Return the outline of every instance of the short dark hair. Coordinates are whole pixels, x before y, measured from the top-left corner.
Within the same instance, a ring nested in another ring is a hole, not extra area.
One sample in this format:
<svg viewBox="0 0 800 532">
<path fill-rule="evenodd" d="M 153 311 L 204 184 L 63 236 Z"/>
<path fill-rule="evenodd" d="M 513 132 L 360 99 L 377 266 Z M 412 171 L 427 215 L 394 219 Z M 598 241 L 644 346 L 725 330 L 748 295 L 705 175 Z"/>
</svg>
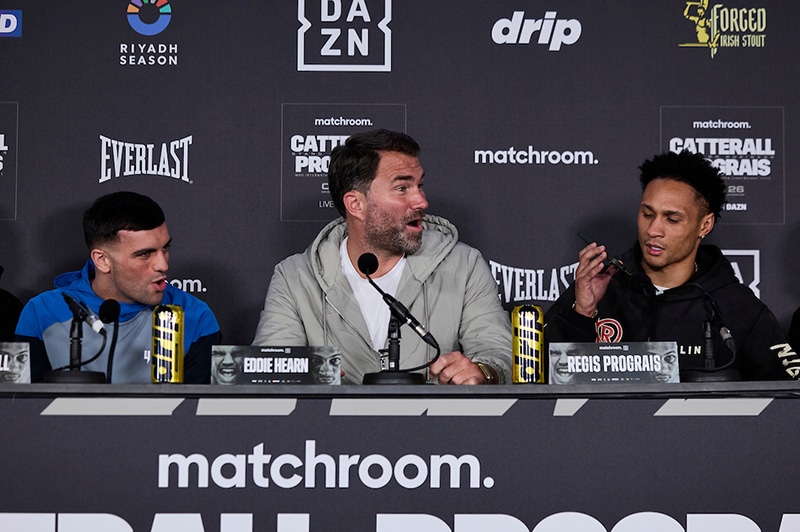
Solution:
<svg viewBox="0 0 800 532">
<path fill-rule="evenodd" d="M 714 213 L 716 222 L 721 216 L 721 211 L 725 201 L 726 186 L 721 172 L 708 161 L 703 154 L 684 150 L 679 153 L 669 152 L 654 156 L 651 160 L 646 160 L 639 168 L 641 172 L 640 180 L 643 190 L 653 180 L 659 178 L 670 179 L 687 184 L 695 190 L 697 200 L 705 210 L 703 214 Z"/>
<path fill-rule="evenodd" d="M 149 197 L 133 192 L 121 191 L 102 196 L 95 201 L 90 208 L 85 211 L 83 221 L 84 237 L 87 245 L 90 250 L 100 245 L 116 241 L 120 230 L 138 231 L 155 229 L 165 222 L 165 216 L 159 205 Z"/>
<path fill-rule="evenodd" d="M 333 149 L 329 166 L 328 176 L 329 188 L 332 199 L 337 209 L 343 217 L 346 213 L 343 198 L 346 193 L 353 189 L 366 194 L 372 181 L 376 175 L 380 160 L 380 152 L 385 151 L 397 152 L 417 157 L 420 147 L 414 139 L 405 133 L 390 131 L 383 128 L 353 135 L 347 139 L 345 143 Z"/>
</svg>

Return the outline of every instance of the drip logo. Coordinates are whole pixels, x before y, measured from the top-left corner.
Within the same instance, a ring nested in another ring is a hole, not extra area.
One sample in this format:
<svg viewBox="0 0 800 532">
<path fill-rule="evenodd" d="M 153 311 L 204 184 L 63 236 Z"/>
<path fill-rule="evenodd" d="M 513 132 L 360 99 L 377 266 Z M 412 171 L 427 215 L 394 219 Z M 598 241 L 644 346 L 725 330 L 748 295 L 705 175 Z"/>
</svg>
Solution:
<svg viewBox="0 0 800 532">
<path fill-rule="evenodd" d="M 391 21 L 391 0 L 298 0 L 298 21 L 302 24 L 297 31 L 297 71 L 318 71 L 387 72 L 391 71 L 391 31 L 388 26 Z"/>
<path fill-rule="evenodd" d="M 0 10 L 0 37 L 22 37 L 22 10 Z"/>
<path fill-rule="evenodd" d="M 722 4 L 715 4 L 709 7 L 709 0 L 687 0 L 684 6 L 683 17 L 694 25 L 695 41 L 679 44 L 680 47 L 707 48 L 710 52 L 711 58 L 715 57 L 720 48 L 761 48 L 765 47 L 767 20 L 767 9 L 762 7 L 736 8 L 726 7 Z"/>
<path fill-rule="evenodd" d="M 505 18 L 497 20 L 494 24 L 491 32 L 492 40 L 497 44 L 507 45 L 530 44 L 534 42 L 540 45 L 547 45 L 549 51 L 557 52 L 561 50 L 562 45 L 571 45 L 577 42 L 582 32 L 582 25 L 577 19 L 557 19 L 557 11 L 547 11 L 542 19 L 525 18 L 525 11 L 515 11 L 511 19 Z"/>
<path fill-rule="evenodd" d="M 131 0 L 127 9 L 127 17 L 129 25 L 139 34 L 147 36 L 152 36 L 160 33 L 169 25 L 172 15 L 171 7 L 168 0 Z"/>
</svg>

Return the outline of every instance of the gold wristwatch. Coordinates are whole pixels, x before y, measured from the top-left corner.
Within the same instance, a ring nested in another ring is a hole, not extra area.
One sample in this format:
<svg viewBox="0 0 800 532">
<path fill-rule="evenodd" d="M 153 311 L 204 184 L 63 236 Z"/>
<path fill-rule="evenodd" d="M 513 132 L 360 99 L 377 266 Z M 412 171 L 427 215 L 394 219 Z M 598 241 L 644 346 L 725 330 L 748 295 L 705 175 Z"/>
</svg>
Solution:
<svg viewBox="0 0 800 532">
<path fill-rule="evenodd" d="M 483 374 L 486 380 L 486 384 L 496 384 L 497 381 L 492 373 L 489 369 L 487 365 L 481 362 L 476 363 L 477 366 Z"/>
</svg>

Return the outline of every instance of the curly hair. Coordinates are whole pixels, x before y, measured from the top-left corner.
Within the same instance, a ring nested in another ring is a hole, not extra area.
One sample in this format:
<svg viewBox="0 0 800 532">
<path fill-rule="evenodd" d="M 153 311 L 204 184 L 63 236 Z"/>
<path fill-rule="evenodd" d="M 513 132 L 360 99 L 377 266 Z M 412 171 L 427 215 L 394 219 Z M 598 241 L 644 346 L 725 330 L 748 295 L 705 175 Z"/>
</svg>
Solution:
<svg viewBox="0 0 800 532">
<path fill-rule="evenodd" d="M 703 154 L 684 150 L 679 153 L 668 152 L 654 156 L 651 160 L 646 160 L 639 168 L 641 172 L 640 181 L 643 189 L 653 180 L 659 178 L 669 179 L 688 184 L 695 190 L 697 200 L 703 207 L 705 214 L 711 213 L 715 214 L 715 220 L 719 220 L 725 200 L 726 187 L 722 173 L 709 162 Z"/>
</svg>

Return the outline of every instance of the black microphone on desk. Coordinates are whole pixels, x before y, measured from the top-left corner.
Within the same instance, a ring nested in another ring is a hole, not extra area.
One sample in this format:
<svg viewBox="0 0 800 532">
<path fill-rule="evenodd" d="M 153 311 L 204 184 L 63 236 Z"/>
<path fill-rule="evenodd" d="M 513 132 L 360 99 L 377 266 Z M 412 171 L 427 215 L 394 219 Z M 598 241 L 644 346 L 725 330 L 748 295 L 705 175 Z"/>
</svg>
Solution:
<svg viewBox="0 0 800 532">
<path fill-rule="evenodd" d="M 429 345 L 436 349 L 436 355 L 427 363 L 417 367 L 403 370 L 399 370 L 399 345 L 395 342 L 395 349 L 390 345 L 389 353 L 390 357 L 389 364 L 389 370 L 364 375 L 363 384 L 421 384 L 425 383 L 425 377 L 421 374 L 411 372 L 426 368 L 432 364 L 440 355 L 440 347 L 432 335 L 410 312 L 406 307 L 392 296 L 386 293 L 371 279 L 370 275 L 378 269 L 379 263 L 377 257 L 371 253 L 365 253 L 358 258 L 358 268 L 365 276 L 369 282 L 380 294 L 389 307 L 393 318 L 408 325 Z M 395 341 L 399 343 L 399 333 Z"/>
<path fill-rule="evenodd" d="M 735 369 L 728 369 L 736 362 L 737 348 L 730 330 L 725 326 L 718 304 L 702 286 L 696 283 L 689 283 L 686 285 L 694 287 L 702 292 L 704 309 L 706 315 L 703 323 L 704 339 L 704 367 L 680 371 L 680 381 L 685 382 L 710 382 L 737 381 L 741 380 L 741 373 Z M 713 330 L 717 331 L 723 343 L 731 351 L 731 359 L 722 366 L 717 367 L 714 349 Z"/>
</svg>

